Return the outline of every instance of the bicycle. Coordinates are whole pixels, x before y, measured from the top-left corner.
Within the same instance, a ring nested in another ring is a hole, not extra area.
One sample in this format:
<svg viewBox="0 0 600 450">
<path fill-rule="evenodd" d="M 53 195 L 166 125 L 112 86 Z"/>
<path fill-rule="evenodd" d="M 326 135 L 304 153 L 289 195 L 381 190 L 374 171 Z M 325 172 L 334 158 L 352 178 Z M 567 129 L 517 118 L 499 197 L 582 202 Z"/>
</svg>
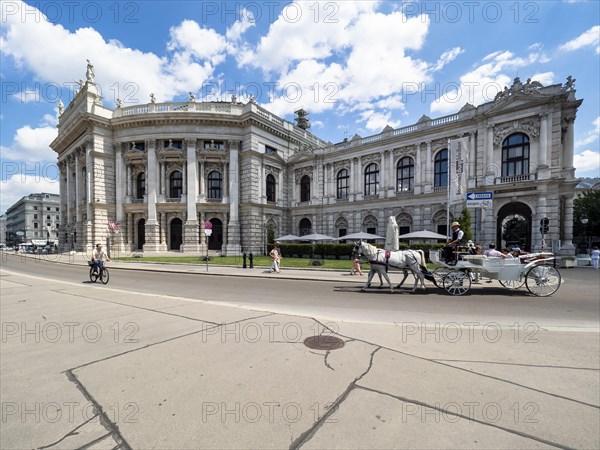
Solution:
<svg viewBox="0 0 600 450">
<path fill-rule="evenodd" d="M 109 280 L 109 273 L 107 268 L 103 265 L 98 268 L 94 266 L 94 264 L 91 260 L 88 264 L 90 265 L 90 270 L 89 275 L 91 283 L 96 283 L 99 278 L 102 284 L 107 284 Z M 99 273 L 98 271 L 99 268 Z"/>
</svg>

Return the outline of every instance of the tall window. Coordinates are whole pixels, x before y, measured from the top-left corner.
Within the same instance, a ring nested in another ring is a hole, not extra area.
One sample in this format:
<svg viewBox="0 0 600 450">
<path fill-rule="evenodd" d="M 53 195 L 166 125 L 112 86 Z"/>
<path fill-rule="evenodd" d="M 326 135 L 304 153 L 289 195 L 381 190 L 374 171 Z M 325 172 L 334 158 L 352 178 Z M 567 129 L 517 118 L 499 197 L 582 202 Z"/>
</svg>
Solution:
<svg viewBox="0 0 600 450">
<path fill-rule="evenodd" d="M 300 201 L 302 202 L 306 202 L 310 201 L 310 177 L 307 175 L 305 175 L 301 178 L 300 183 Z"/>
<path fill-rule="evenodd" d="M 338 172 L 336 179 L 337 183 L 337 192 L 336 199 L 347 199 L 349 195 L 349 172 L 347 169 L 343 169 Z"/>
<path fill-rule="evenodd" d="M 448 183 L 448 149 L 440 150 L 435 156 L 434 161 L 434 187 L 447 187 Z"/>
<path fill-rule="evenodd" d="M 208 174 L 207 184 L 208 182 L 208 198 L 213 199 L 222 199 L 223 181 L 222 176 L 220 172 L 216 171 L 213 171 Z"/>
<path fill-rule="evenodd" d="M 182 180 L 183 182 L 182 171 L 177 171 L 172 172 L 169 179 L 170 193 L 170 198 L 181 198 L 182 194 Z"/>
<path fill-rule="evenodd" d="M 139 199 L 143 199 L 143 198 L 145 194 L 145 174 L 146 173 L 143 172 L 139 173 L 136 179 L 136 198 Z"/>
<path fill-rule="evenodd" d="M 525 175 L 529 173 L 529 163 L 530 145 L 528 136 L 522 133 L 515 133 L 506 138 L 503 142 L 502 147 L 502 177 L 508 177 L 512 176 Z"/>
<path fill-rule="evenodd" d="M 304 236 L 310 234 L 311 234 L 312 225 L 311 221 L 307 218 L 304 218 L 300 221 L 299 226 L 299 234 L 300 236 Z"/>
<path fill-rule="evenodd" d="M 376 163 L 370 163 L 366 168 L 364 174 L 364 195 L 367 196 L 373 195 L 377 195 L 378 189 L 378 183 L 379 169 Z"/>
<path fill-rule="evenodd" d="M 276 187 L 275 178 L 272 174 L 268 174 L 266 178 L 266 193 L 267 201 L 270 202 L 275 202 L 276 200 Z"/>
<path fill-rule="evenodd" d="M 412 158 L 408 157 L 403 157 L 398 161 L 397 168 L 397 192 L 407 191 L 411 191 L 414 186 L 414 163 Z"/>
</svg>

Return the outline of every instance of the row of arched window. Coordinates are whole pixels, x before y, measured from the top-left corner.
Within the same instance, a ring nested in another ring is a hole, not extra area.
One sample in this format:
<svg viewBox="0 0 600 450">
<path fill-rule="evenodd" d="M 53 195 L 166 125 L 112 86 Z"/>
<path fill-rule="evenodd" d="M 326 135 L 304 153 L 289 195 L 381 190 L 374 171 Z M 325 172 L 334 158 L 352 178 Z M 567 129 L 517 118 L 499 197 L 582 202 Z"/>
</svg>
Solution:
<svg viewBox="0 0 600 450">
<path fill-rule="evenodd" d="M 221 173 L 217 171 L 213 171 L 208 174 L 207 183 L 207 195 L 209 199 L 221 199 L 223 195 L 223 177 Z M 169 175 L 167 196 L 170 198 L 181 198 L 183 193 L 183 175 L 181 171 L 175 170 Z M 143 171 L 137 175 L 136 182 L 136 199 L 143 199 L 146 193 L 145 186 L 146 180 L 145 173 Z"/>
<path fill-rule="evenodd" d="M 528 136 L 522 133 L 516 133 L 507 137 L 502 143 L 502 177 L 508 177 L 529 174 L 529 162 L 530 146 Z M 415 167 L 413 158 L 408 156 L 400 158 L 396 166 L 396 191 L 401 192 L 412 191 L 414 187 Z M 434 188 L 445 188 L 448 183 L 448 149 L 442 149 L 434 156 Z M 365 168 L 363 174 L 363 195 L 368 196 L 378 195 L 380 172 L 378 164 L 370 163 Z M 207 181 L 207 198 L 212 199 L 220 199 L 223 195 L 223 175 L 217 171 L 213 171 L 208 174 Z M 348 199 L 350 191 L 350 174 L 348 169 L 340 169 L 336 175 L 336 199 Z M 168 198 L 181 198 L 183 191 L 183 176 L 181 171 L 175 170 L 169 176 Z M 311 201 L 311 179 L 307 174 L 300 178 L 300 202 Z M 268 202 L 276 202 L 276 179 L 271 173 L 266 176 L 266 198 Z M 141 172 L 137 175 L 136 186 L 136 197 L 141 200 L 145 194 L 145 173 Z"/>
</svg>

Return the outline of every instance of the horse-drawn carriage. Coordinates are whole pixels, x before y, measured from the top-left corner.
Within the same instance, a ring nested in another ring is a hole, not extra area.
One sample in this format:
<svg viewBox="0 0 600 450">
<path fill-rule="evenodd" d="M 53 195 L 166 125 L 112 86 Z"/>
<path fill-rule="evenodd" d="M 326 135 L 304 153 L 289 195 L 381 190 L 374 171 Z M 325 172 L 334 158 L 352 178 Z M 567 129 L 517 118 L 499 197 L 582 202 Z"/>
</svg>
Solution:
<svg viewBox="0 0 600 450">
<path fill-rule="evenodd" d="M 441 251 L 432 251 L 430 253 L 430 261 L 441 267 L 433 272 L 436 285 L 452 295 L 462 295 L 469 291 L 475 278 L 485 277 L 498 280 L 501 285 L 509 289 L 516 289 L 525 285 L 529 292 L 537 296 L 550 296 L 559 289 L 561 282 L 561 276 L 555 266 L 555 258 L 553 254 L 544 252 L 527 254 L 511 259 L 506 259 L 499 257 L 488 257 L 483 255 L 457 254 L 453 265 L 440 259 Z"/>
<path fill-rule="evenodd" d="M 529 292 L 537 296 L 548 296 L 557 291 L 561 283 L 561 276 L 554 264 L 555 260 L 553 253 L 536 253 L 525 255 L 519 258 L 507 259 L 458 253 L 452 265 L 441 259 L 441 250 L 430 251 L 430 261 L 441 267 L 433 272 L 429 272 L 426 267 L 423 251 L 412 250 L 392 251 L 383 250 L 364 242 L 358 242 L 355 247 L 354 252 L 360 255 L 364 255 L 371 265 L 371 270 L 366 284 L 363 290 L 370 286 L 371 279 L 376 272 L 385 277 L 393 293 L 393 289 L 387 273 L 387 268 L 392 267 L 404 270 L 404 278 L 398 287 L 402 285 L 408 275 L 409 269 L 415 277 L 415 283 L 412 292 L 416 292 L 419 282 L 425 291 L 424 279 L 428 279 L 451 295 L 463 295 L 469 291 L 475 278 L 485 277 L 498 280 L 505 287 L 509 289 L 516 289 L 525 285 Z"/>
</svg>

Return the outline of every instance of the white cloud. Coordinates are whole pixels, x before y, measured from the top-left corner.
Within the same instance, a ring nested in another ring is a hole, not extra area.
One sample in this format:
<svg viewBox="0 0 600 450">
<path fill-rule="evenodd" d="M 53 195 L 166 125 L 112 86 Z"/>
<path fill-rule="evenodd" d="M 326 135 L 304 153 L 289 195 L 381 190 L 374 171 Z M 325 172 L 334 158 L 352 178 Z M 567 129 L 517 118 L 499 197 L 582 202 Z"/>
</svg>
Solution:
<svg viewBox="0 0 600 450">
<path fill-rule="evenodd" d="M 255 21 L 254 16 L 251 11 L 250 11 L 242 7 L 241 14 L 241 20 L 237 20 L 234 24 L 227 29 L 226 34 L 228 41 L 233 42 L 240 40 L 242 35 L 250 28 L 255 26 Z"/>
<path fill-rule="evenodd" d="M 455 47 L 443 53 L 440 57 L 435 65 L 432 69 L 434 72 L 442 69 L 446 65 L 452 61 L 461 54 L 465 51 L 459 47 Z"/>
<path fill-rule="evenodd" d="M 595 47 L 596 54 L 600 54 L 600 26 L 596 25 L 583 33 L 576 38 L 564 44 L 559 47 L 560 50 L 569 51 L 574 51 L 588 46 Z"/>
<path fill-rule="evenodd" d="M 33 128 L 29 125 L 25 125 L 17 130 L 13 138 L 13 143 L 8 147 L 2 146 L 0 153 L 2 158 L 15 161 L 40 162 L 38 161 L 52 161 L 56 159 L 56 154 L 50 149 L 49 145 L 56 137 L 58 133 L 55 126 L 45 124 L 39 127 Z"/>
<path fill-rule="evenodd" d="M 575 168 L 577 172 L 577 176 L 583 176 L 600 177 L 600 152 L 590 150 L 586 150 L 578 154 L 574 155 L 573 163 Z"/>
<path fill-rule="evenodd" d="M 150 93 L 154 93 L 158 101 L 168 101 L 181 94 L 198 91 L 204 83 L 212 77 L 216 66 L 225 59 L 229 47 L 226 39 L 214 30 L 200 27 L 196 22 L 186 20 L 170 29 L 171 39 L 167 46 L 170 56 L 159 56 L 153 53 L 124 47 L 121 42 L 114 40 L 105 40 L 101 34 L 92 28 L 80 28 L 71 32 L 62 26 L 51 23 L 41 13 L 24 15 L 16 14 L 7 16 L 3 25 L 2 50 L 5 55 L 12 56 L 17 66 L 23 70 L 30 71 L 38 81 L 62 85 L 84 77 L 86 59 L 91 58 L 95 67 L 96 81 L 106 101 L 112 104 L 118 96 L 125 105 L 148 102 Z M 26 6 L 21 2 L 15 2 L 17 7 L 32 10 L 33 6 Z M 65 104 L 70 100 L 63 98 Z"/>
<path fill-rule="evenodd" d="M 600 135 L 600 115 L 592 123 L 594 128 L 586 133 L 582 138 L 576 141 L 575 145 L 579 147 L 580 146 L 585 146 L 590 144 L 594 142 L 599 139 Z"/>
<path fill-rule="evenodd" d="M 4 212 L 23 197 L 35 193 L 39 193 L 43 192 L 57 194 L 59 193 L 59 182 L 47 176 L 56 173 L 56 167 L 47 168 L 40 166 L 35 170 L 37 174 L 15 174 L 0 183 L 0 211 Z M 29 169 L 33 169 L 33 165 Z"/>
<path fill-rule="evenodd" d="M 497 92 L 512 84 L 512 78 L 507 73 L 534 63 L 545 61 L 545 56 L 539 52 L 540 48 L 536 46 L 532 52 L 526 58 L 515 56 L 511 51 L 496 51 L 484 57 L 481 64 L 469 72 L 461 76 L 459 86 L 453 86 L 457 83 L 441 86 L 440 90 L 443 94 L 431 103 L 430 109 L 433 114 L 449 114 L 457 111 L 467 102 L 476 106 L 493 100 Z M 545 85 L 551 83 L 554 77 L 553 72 L 544 72 L 531 76 L 532 80 L 538 81 Z"/>
<path fill-rule="evenodd" d="M 383 130 L 388 124 L 393 128 L 399 127 L 401 123 L 400 121 L 392 121 L 390 112 L 385 113 L 378 111 L 368 110 L 360 113 L 361 120 L 366 122 L 365 125 L 366 129 L 372 132 L 379 132 Z"/>
</svg>

